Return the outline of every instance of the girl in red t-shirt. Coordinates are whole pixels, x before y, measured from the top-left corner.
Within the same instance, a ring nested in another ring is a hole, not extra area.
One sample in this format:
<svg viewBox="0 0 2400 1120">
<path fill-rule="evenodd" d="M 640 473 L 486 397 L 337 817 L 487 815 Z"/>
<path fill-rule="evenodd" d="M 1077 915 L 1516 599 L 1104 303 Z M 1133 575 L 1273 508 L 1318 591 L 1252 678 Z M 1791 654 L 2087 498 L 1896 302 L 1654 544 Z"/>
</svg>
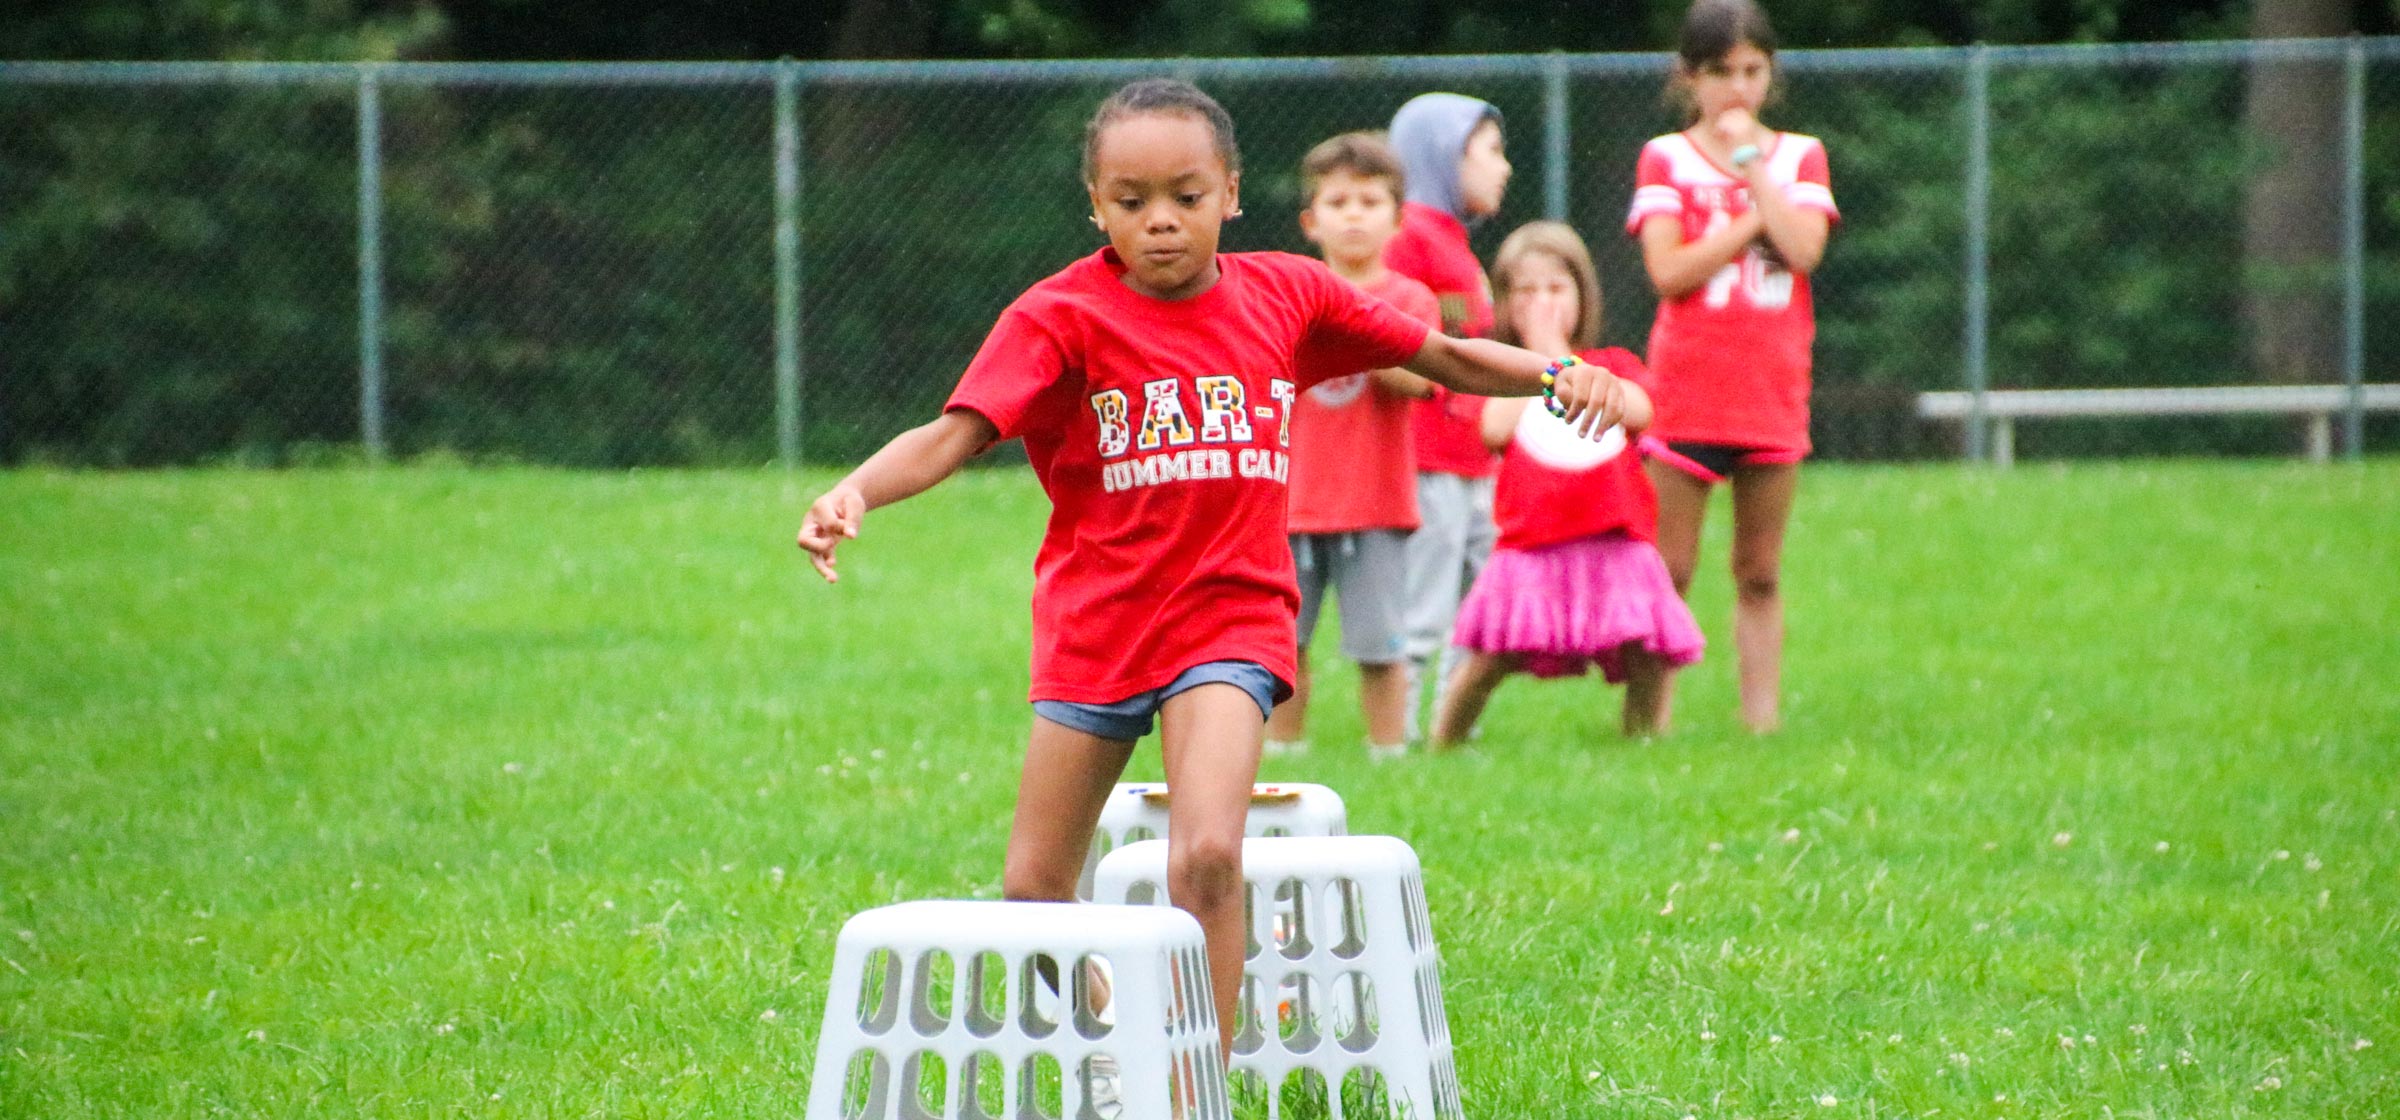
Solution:
<svg viewBox="0 0 2400 1120">
<path fill-rule="evenodd" d="M 808 508 L 797 541 L 829 582 L 840 541 L 856 536 L 866 512 L 924 491 L 1000 440 L 1019 438 L 1054 509 L 1034 567 L 1032 688 L 1035 716 L 1005 863 L 1004 891 L 1011 900 L 1072 900 L 1099 811 L 1136 744 L 1159 719 L 1170 804 L 1169 893 L 1205 930 L 1218 1023 L 1229 1048 L 1245 947 L 1240 847 L 1267 714 L 1294 679 L 1296 583 L 1285 523 L 1289 412 L 1297 394 L 1330 377 L 1396 365 L 1462 392 L 1518 396 L 1539 392 L 1548 359 L 1495 341 L 1451 339 L 1347 284 L 1314 259 L 1279 253 L 1218 254 L 1220 225 L 1239 211 L 1240 163 L 1231 122 L 1214 99 L 1182 81 L 1137 81 L 1105 101 L 1086 130 L 1084 165 L 1089 206 L 1109 245 L 1032 287 L 1004 311 L 939 418 L 897 437 Z M 1587 427 L 1616 423 L 1631 393 L 1605 370 L 1574 368 L 1559 380 L 1558 396 Z"/>
<path fill-rule="evenodd" d="M 1597 662 L 1607 682 L 1627 684 L 1621 720 L 1625 735 L 1645 735 L 1665 730 L 1672 669 L 1699 660 L 1705 642 L 1653 543 L 1657 503 L 1634 454 L 1608 454 L 1609 444 L 1578 439 L 1563 421 L 1519 398 L 1486 402 L 1481 433 L 1488 446 L 1503 452 L 1495 499 L 1498 545 L 1461 607 L 1452 642 L 1467 653 L 1449 682 L 1433 734 L 1436 747 L 1451 746 L 1468 736 L 1496 685 L 1514 671 L 1545 678 L 1578 675 Z M 1583 240 L 1565 224 L 1544 221 L 1518 228 L 1496 254 L 1498 339 L 1549 352 L 1567 351 L 1636 384 L 1647 378 L 1641 360 L 1621 348 L 1595 349 L 1604 316 L 1597 274 Z M 1651 419 L 1647 396 L 1636 388 L 1622 422 L 1629 438 Z"/>
<path fill-rule="evenodd" d="M 1814 322 L 1810 281 L 1837 216 L 1823 146 L 1815 137 L 1767 129 L 1756 117 L 1772 86 L 1775 42 L 1765 14 L 1752 0 L 1697 0 L 1683 24 L 1672 88 L 1692 106 L 1692 123 L 1685 131 L 1655 138 L 1643 148 L 1628 222 L 1660 299 L 1648 355 L 1656 374 L 1656 426 L 1642 445 L 1659 502 L 1658 542 L 1679 590 L 1689 591 L 1707 502 L 1714 484 L 1731 480 L 1735 507 L 1732 549 L 1742 718 L 1753 731 L 1771 731 L 1778 722 L 1783 609 L 1779 586 L 1782 546 L 1796 489 L 1798 465 L 1808 452 L 1808 403 Z"/>
</svg>

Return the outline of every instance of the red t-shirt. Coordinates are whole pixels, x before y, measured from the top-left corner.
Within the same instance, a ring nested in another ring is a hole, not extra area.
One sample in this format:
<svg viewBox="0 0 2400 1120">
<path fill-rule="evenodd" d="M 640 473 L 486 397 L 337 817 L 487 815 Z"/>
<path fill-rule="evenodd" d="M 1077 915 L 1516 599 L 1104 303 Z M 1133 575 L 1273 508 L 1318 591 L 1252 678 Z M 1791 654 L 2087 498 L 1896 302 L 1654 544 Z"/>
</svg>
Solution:
<svg viewBox="0 0 2400 1120">
<path fill-rule="evenodd" d="M 1663 439 L 1718 443 L 1803 453 L 1809 450 L 1808 414 L 1814 322 L 1810 277 L 1789 271 L 1754 245 L 1721 269 L 1700 289 L 1659 305 L 1648 351 L 1659 381 L 1653 434 Z M 1640 157 L 1627 229 L 1637 236 L 1644 222 L 1662 216 L 1679 219 L 1687 243 L 1752 208 L 1747 183 L 1703 153 L 1685 133 L 1649 140 Z M 1779 132 L 1765 157 L 1767 174 L 1795 207 L 1817 210 L 1838 221 L 1824 148 L 1816 137 Z"/>
<path fill-rule="evenodd" d="M 1383 251 L 1385 266 L 1429 286 L 1439 301 L 1444 332 L 1455 337 L 1484 337 L 1492 330 L 1494 318 L 1490 284 L 1470 245 L 1466 228 L 1457 218 L 1438 208 L 1414 202 L 1404 204 L 1401 227 Z M 1418 470 L 1478 478 L 1490 475 L 1495 459 L 1479 438 L 1479 421 L 1483 399 L 1437 387 L 1433 397 L 1416 401 L 1413 424 Z"/>
<path fill-rule="evenodd" d="M 1528 404 L 1516 436 L 1502 456 L 1495 492 L 1495 520 L 1499 533 L 1496 547 L 1522 551 L 1613 532 L 1655 542 L 1658 500 L 1640 464 L 1640 455 L 1630 447 L 1594 466 L 1578 466 L 1572 460 L 1572 450 L 1565 456 L 1544 453 L 1553 441 L 1527 439 L 1527 425 L 1552 424 L 1573 450 L 1589 444 L 1549 415 L 1538 400 Z M 1619 347 L 1580 352 L 1578 356 L 1648 389 L 1653 381 L 1639 357 Z"/>
<path fill-rule="evenodd" d="M 1388 391 L 1365 372 L 1330 378 L 1300 394 L 1292 415 L 1293 441 L 1290 453 L 1288 529 L 1293 533 L 1336 533 L 1375 529 L 1415 530 L 1419 523 L 1415 489 L 1416 464 L 1411 426 L 1413 400 Z M 1383 280 L 1364 290 L 1433 329 L 1440 329 L 1439 306 L 1433 292 L 1421 283 L 1388 269 Z"/>
<path fill-rule="evenodd" d="M 1034 285 L 1004 310 L 945 407 L 975 411 L 1005 438 L 1019 438 L 1054 508 L 1035 562 L 1031 698 L 1105 704 L 1162 686 L 1193 665 L 1226 658 L 1256 661 L 1288 683 L 1295 675 L 1297 591 L 1285 524 L 1289 408 L 1298 392 L 1328 377 L 1397 364 L 1414 356 L 1427 338 L 1426 326 L 1339 279 L 1316 259 L 1278 253 L 1219 254 L 1221 280 L 1198 296 L 1167 302 L 1130 290 L 1113 250 L 1103 250 Z"/>
</svg>

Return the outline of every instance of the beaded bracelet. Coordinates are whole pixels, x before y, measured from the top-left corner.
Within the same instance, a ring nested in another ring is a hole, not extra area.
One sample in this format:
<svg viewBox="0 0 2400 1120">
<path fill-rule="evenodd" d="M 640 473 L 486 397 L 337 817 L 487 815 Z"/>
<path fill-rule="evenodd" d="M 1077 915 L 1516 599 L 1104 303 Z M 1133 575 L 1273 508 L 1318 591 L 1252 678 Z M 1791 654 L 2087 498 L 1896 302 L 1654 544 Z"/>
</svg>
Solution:
<svg viewBox="0 0 2400 1120">
<path fill-rule="evenodd" d="M 1567 415 L 1567 408 L 1556 399 L 1555 388 L 1557 375 L 1570 367 L 1583 364 L 1579 358 L 1573 355 L 1567 355 L 1552 361 L 1540 378 L 1545 409 L 1555 416 L 1564 419 Z"/>
</svg>

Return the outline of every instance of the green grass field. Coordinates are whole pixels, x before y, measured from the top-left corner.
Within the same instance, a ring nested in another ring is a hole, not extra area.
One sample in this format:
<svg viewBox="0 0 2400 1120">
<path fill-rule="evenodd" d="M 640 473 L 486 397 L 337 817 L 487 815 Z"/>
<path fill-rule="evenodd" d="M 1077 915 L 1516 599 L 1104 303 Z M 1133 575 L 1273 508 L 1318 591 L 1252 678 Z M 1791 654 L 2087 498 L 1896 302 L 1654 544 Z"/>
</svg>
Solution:
<svg viewBox="0 0 2400 1120">
<path fill-rule="evenodd" d="M 994 896 L 1022 735 L 1030 557 L 1046 507 L 1022 470 L 979 472 L 872 518 L 832 589 L 810 577 L 789 539 L 823 475 L 424 470 L 0 475 L 0 1116 L 798 1117 L 836 929 L 851 912 L 905 898 Z M 1350 674 L 1326 665 L 1309 758 L 1268 763 L 1267 777 L 1327 782 L 1347 796 L 1354 831 L 1401 835 L 1422 854 L 1470 1117 L 2400 1117 L 2400 461 L 2355 466 L 2187 463 L 2018 469 L 1811 467 L 1790 546 L 1787 732 L 1753 740 L 1735 723 L 1721 505 L 1696 602 L 1713 650 L 1682 682 L 1674 736 L 1634 745 L 1613 736 L 1618 696 L 1591 682 L 1511 683 L 1498 695 L 1478 752 L 1377 767 L 1363 760 Z M 1159 774 L 1147 745 L 1130 776 Z"/>
</svg>

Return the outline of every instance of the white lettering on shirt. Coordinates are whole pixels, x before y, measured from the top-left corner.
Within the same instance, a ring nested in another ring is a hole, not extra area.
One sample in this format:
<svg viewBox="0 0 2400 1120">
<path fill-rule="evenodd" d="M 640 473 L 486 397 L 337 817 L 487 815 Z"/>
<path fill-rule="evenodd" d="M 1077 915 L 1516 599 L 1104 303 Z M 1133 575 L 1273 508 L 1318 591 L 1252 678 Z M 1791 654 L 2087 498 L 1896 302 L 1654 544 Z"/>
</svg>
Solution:
<svg viewBox="0 0 2400 1120">
<path fill-rule="evenodd" d="M 1195 435 L 1184 410 L 1179 381 L 1174 377 L 1144 382 L 1145 414 L 1137 442 L 1138 449 L 1145 451 L 1157 450 L 1163 443 L 1170 446 L 1181 446 L 1193 442 Z"/>
<path fill-rule="evenodd" d="M 1254 436 L 1247 413 L 1246 393 L 1240 380 L 1234 376 L 1215 375 L 1200 377 L 1195 382 L 1202 418 L 1200 438 L 1203 443 L 1250 442 Z"/>
<path fill-rule="evenodd" d="M 1112 458 L 1122 455 L 1127 451 L 1131 436 L 1126 395 L 1121 389 L 1111 389 L 1092 395 L 1090 403 L 1096 415 L 1098 424 L 1098 448 L 1101 458 Z"/>
</svg>

